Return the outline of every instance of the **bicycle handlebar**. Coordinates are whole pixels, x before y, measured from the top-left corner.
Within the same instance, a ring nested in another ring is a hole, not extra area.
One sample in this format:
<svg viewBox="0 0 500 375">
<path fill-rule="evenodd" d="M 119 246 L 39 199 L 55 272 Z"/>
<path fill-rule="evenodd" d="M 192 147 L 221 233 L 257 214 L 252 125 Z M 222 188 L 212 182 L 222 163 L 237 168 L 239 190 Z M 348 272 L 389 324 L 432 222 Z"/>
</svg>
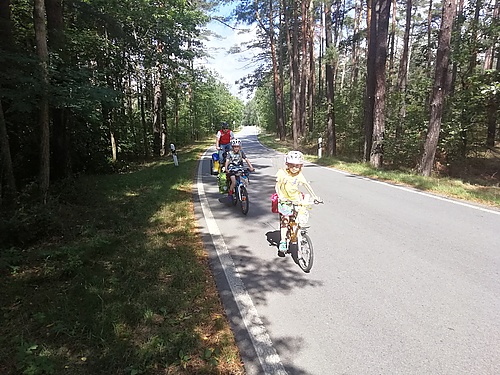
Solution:
<svg viewBox="0 0 500 375">
<path fill-rule="evenodd" d="M 293 204 L 295 206 L 309 206 L 313 204 L 313 203 L 317 205 L 318 204 L 324 204 L 324 202 L 323 200 L 319 200 L 313 199 L 315 200 L 301 201 L 287 201 Z"/>
<path fill-rule="evenodd" d="M 251 170 L 247 168 L 241 168 L 243 167 L 239 168 L 234 168 L 227 171 L 239 175 L 244 174 L 248 174 L 252 171 Z"/>
</svg>

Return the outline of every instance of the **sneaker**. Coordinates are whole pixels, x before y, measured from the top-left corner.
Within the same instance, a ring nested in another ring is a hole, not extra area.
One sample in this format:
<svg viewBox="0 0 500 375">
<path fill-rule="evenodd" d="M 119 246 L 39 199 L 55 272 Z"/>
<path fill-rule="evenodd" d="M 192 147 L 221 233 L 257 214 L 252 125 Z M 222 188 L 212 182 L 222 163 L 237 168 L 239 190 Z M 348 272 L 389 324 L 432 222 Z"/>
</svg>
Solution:
<svg viewBox="0 0 500 375">
<path fill-rule="evenodd" d="M 288 249 L 287 250 L 287 245 L 285 241 L 281 241 L 279 245 L 278 254 L 278 256 L 283 257 L 285 257 L 285 255 Z"/>
</svg>

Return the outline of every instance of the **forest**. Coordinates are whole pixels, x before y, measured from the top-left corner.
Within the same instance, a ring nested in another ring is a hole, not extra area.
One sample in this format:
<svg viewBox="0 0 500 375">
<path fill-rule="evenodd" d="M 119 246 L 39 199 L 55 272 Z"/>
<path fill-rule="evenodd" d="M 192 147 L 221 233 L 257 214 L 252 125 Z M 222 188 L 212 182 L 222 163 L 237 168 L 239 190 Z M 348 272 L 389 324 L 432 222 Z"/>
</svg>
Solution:
<svg viewBox="0 0 500 375">
<path fill-rule="evenodd" d="M 427 176 L 434 174 L 453 175 L 468 169 L 479 169 L 482 178 L 498 179 L 498 124 L 500 89 L 499 1 L 495 0 L 464 1 L 406 0 L 259 1 L 215 2 L 175 0 L 162 1 L 54 0 L 3 0 L 0 7 L 0 73 L 1 207 L 16 206 L 22 197 L 36 195 L 43 204 L 50 198 L 50 184 L 84 173 L 111 173 L 130 161 L 166 156 L 171 141 L 180 147 L 213 134 L 222 120 L 238 125 L 257 124 L 281 139 L 291 139 L 295 148 L 306 148 L 322 137 L 327 156 L 348 157 L 371 163 L 375 168 L 405 168 Z M 229 48 L 235 57 L 242 49 L 256 49 L 255 70 L 235 83 L 255 92 L 247 104 L 235 97 L 217 75 L 199 62 L 207 56 L 208 21 L 216 19 L 228 25 L 259 25 L 254 42 Z M 211 10 L 230 2 L 234 12 L 226 18 L 212 16 Z"/>
<path fill-rule="evenodd" d="M 258 125 L 262 140 L 315 154 L 321 137 L 324 157 L 317 163 L 347 162 L 384 173 L 395 172 L 440 183 L 453 176 L 498 199 L 500 179 L 499 118 L 500 88 L 500 4 L 498 0 L 268 0 L 216 1 L 194 0 L 0 0 L 0 302 L 0 373 L 35 375 L 68 374 L 192 374 L 243 375 L 245 370 L 236 341 L 222 303 L 196 219 L 193 198 L 193 174 L 223 120 L 235 126 Z M 228 60 L 252 51 L 251 72 L 233 84 L 254 94 L 245 101 L 232 94 L 231 87 L 204 63 L 210 56 L 207 40 L 218 37 L 208 27 L 214 21 L 236 31 L 258 30 L 250 43 L 228 46 Z M 168 144 L 174 143 L 180 154 L 180 167 L 173 166 Z M 232 10 L 227 16 L 216 15 L 220 5 Z"/>
<path fill-rule="evenodd" d="M 0 89 L 1 95 L 0 120 L 2 155 L 2 205 L 10 204 L 26 188 L 39 191 L 41 200 L 47 201 L 51 182 L 67 178 L 76 174 L 112 172 L 120 162 L 166 155 L 166 144 L 172 142 L 179 146 L 213 133 L 221 121 L 240 122 L 244 104 L 232 95 L 214 74 L 202 67 L 194 68 L 194 62 L 205 54 L 201 40 L 204 26 L 210 20 L 206 13 L 214 5 L 181 1 L 93 1 L 1 1 L 0 16 L 0 40 L 1 56 Z"/>
</svg>

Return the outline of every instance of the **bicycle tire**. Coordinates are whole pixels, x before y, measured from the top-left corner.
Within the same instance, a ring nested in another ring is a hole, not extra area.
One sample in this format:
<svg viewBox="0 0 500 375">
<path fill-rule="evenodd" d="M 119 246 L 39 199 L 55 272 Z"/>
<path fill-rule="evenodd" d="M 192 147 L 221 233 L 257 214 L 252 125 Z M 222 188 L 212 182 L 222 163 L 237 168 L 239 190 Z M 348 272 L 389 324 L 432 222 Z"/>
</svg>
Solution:
<svg viewBox="0 0 500 375">
<path fill-rule="evenodd" d="M 235 188 L 233 192 L 232 199 L 232 205 L 235 206 L 236 206 L 236 205 L 238 201 L 238 194 L 239 194 L 238 190 L 238 186 L 235 186 Z"/>
<path fill-rule="evenodd" d="M 210 161 L 210 174 L 212 175 L 216 175 L 216 173 L 214 171 L 214 163 L 212 159 Z"/>
<path fill-rule="evenodd" d="M 310 238 L 306 233 L 299 234 L 297 245 L 297 262 L 299 266 L 304 272 L 309 273 L 313 265 L 314 255 L 312 242 Z"/>
<path fill-rule="evenodd" d="M 248 213 L 249 207 L 249 202 L 247 189 L 243 186 L 241 186 L 239 190 L 240 190 L 240 201 L 242 213 L 245 215 Z"/>
</svg>

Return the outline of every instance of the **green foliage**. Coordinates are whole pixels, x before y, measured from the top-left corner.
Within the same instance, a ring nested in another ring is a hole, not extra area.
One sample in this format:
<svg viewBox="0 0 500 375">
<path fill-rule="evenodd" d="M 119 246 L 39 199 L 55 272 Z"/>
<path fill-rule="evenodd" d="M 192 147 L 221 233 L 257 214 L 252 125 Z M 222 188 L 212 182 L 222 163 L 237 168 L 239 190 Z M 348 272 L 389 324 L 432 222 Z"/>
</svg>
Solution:
<svg viewBox="0 0 500 375">
<path fill-rule="evenodd" d="M 41 238 L 60 235 L 62 231 L 61 223 L 57 218 L 57 207 L 50 203 L 46 205 L 28 205 L 18 208 L 14 213 L 10 212 L 5 212 L 0 215 L 0 242 L 1 244 L 0 251 L 15 246 L 24 246 L 35 243 Z"/>
<path fill-rule="evenodd" d="M 18 370 L 20 370 L 23 375 L 50 375 L 56 373 L 53 362 L 48 355 L 47 351 L 42 348 L 39 348 L 40 345 L 21 342 L 18 348 L 18 351 L 16 357 L 18 364 Z"/>
</svg>

